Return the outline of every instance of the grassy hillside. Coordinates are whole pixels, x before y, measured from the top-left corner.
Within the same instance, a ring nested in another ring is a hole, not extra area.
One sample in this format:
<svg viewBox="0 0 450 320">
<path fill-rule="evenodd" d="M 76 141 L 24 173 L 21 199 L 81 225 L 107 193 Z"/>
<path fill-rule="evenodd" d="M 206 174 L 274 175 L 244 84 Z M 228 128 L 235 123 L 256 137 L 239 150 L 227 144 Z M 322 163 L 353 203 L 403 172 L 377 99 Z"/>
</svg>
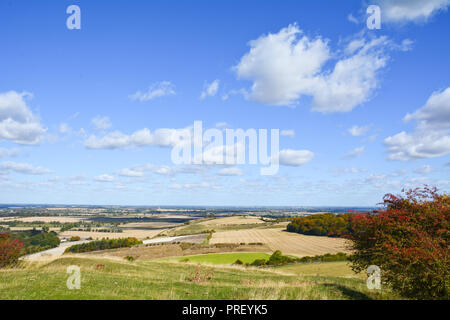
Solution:
<svg viewBox="0 0 450 320">
<path fill-rule="evenodd" d="M 185 263 L 153 261 L 142 261 L 128 262 L 124 260 L 115 260 L 92 257 L 64 257 L 46 264 L 32 264 L 24 266 L 20 269 L 0 270 L 0 299 L 375 299 L 398 298 L 388 290 L 372 291 L 366 288 L 364 280 L 354 277 L 350 278 L 327 276 L 290 275 L 277 273 L 277 269 L 263 270 L 248 268 L 213 266 L 201 266 Z M 82 276 L 81 290 L 67 290 L 66 285 L 67 275 L 66 268 L 70 265 L 76 265 L 81 268 Z"/>
</svg>

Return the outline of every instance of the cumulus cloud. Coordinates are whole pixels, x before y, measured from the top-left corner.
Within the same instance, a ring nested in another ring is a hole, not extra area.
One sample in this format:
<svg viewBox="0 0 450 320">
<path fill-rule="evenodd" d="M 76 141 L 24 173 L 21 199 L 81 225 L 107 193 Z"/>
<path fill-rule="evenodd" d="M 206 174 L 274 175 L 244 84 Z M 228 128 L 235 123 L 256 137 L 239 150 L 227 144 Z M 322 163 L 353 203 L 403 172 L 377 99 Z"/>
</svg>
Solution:
<svg viewBox="0 0 450 320">
<path fill-rule="evenodd" d="M 112 126 L 112 124 L 109 118 L 105 116 L 103 117 L 98 116 L 94 118 L 91 121 L 95 128 L 98 130 L 104 131 L 108 129 Z"/>
<path fill-rule="evenodd" d="M 94 180 L 98 182 L 113 182 L 115 180 L 113 176 L 106 174 L 102 174 L 102 175 L 94 177 Z"/>
<path fill-rule="evenodd" d="M 314 153 L 308 150 L 300 150 L 284 149 L 279 152 L 279 162 L 281 165 L 290 166 L 298 166 L 303 165 L 307 163 L 313 159 L 314 155 Z"/>
<path fill-rule="evenodd" d="M 434 92 L 430 97 L 426 103 L 426 105 L 410 115 L 409 113 L 404 117 L 404 121 L 407 122 L 414 120 L 418 122 L 419 129 L 424 130 L 448 130 L 450 127 L 450 87 L 441 92 Z"/>
<path fill-rule="evenodd" d="M 146 92 L 137 91 L 137 92 L 128 97 L 132 100 L 137 100 L 141 102 L 149 101 L 154 99 L 157 98 L 165 96 L 174 95 L 176 94 L 175 89 L 175 87 L 171 82 L 167 81 L 163 81 L 161 82 L 155 83 L 150 86 Z"/>
<path fill-rule="evenodd" d="M 242 57 L 235 70 L 239 79 L 249 80 L 253 82 L 251 89 L 246 97 L 254 101 L 265 104 L 279 106 L 288 106 L 297 104 L 302 96 L 312 96 L 312 109 L 323 113 L 338 112 L 347 112 L 368 100 L 378 85 L 378 72 L 385 67 L 389 58 L 386 51 L 395 48 L 391 41 L 385 36 L 369 39 L 365 39 L 362 35 L 348 43 L 342 52 L 332 53 L 328 45 L 328 41 L 318 37 L 311 39 L 303 34 L 296 24 L 281 29 L 278 33 L 265 35 L 249 42 L 250 51 Z M 330 65 L 335 57 L 339 58 L 331 69 L 324 67 Z"/>
<path fill-rule="evenodd" d="M 366 134 L 369 130 L 370 129 L 369 126 L 359 126 L 355 125 L 347 130 L 353 136 L 362 136 Z"/>
<path fill-rule="evenodd" d="M 367 169 L 351 168 L 336 168 L 332 170 L 335 176 L 339 176 L 345 174 L 355 174 L 366 173 L 367 171 Z"/>
<path fill-rule="evenodd" d="M 194 157 L 194 163 L 201 163 L 205 165 L 213 165 L 234 164 L 238 164 L 238 155 L 240 154 L 245 155 L 246 147 L 245 143 L 240 142 L 232 144 L 223 144 L 208 146 L 204 149 L 202 153 Z"/>
<path fill-rule="evenodd" d="M 145 128 L 128 135 L 116 130 L 101 137 L 92 134 L 83 144 L 89 149 L 110 149 L 127 148 L 135 146 L 140 147 L 148 146 L 171 147 L 183 142 L 183 140 L 187 135 L 187 129 L 171 129 L 167 128 L 157 129 L 153 132 L 146 128 Z"/>
<path fill-rule="evenodd" d="M 0 93 L 0 139 L 10 140 L 18 144 L 27 144 L 31 145 L 40 143 L 46 130 L 41 124 L 39 118 L 33 114 L 27 105 L 26 98 L 32 96 L 28 93 L 20 93 L 13 91 L 2 93 Z"/>
<path fill-rule="evenodd" d="M 242 176 L 243 174 L 242 170 L 240 168 L 234 167 L 230 167 L 228 168 L 224 168 L 218 171 L 218 175 L 225 176 Z"/>
<path fill-rule="evenodd" d="M 438 91 L 433 93 L 422 108 L 411 114 L 407 114 L 404 118 L 405 123 L 412 120 L 416 121 L 416 125 L 415 129 L 411 134 L 404 131 L 385 139 L 384 142 L 388 149 L 388 159 L 393 160 L 405 161 L 443 156 L 450 153 L 450 87 L 442 91 Z"/>
<path fill-rule="evenodd" d="M 13 172 L 32 175 L 39 175 L 48 174 L 52 173 L 52 171 L 48 169 L 41 167 L 35 167 L 31 165 L 26 163 L 21 163 L 13 162 L 7 161 L 9 162 L 4 162 L 0 163 L 0 172 L 7 173 Z"/>
<path fill-rule="evenodd" d="M 201 99 L 205 99 L 207 96 L 211 96 L 211 97 L 216 95 L 218 91 L 219 87 L 219 79 L 217 79 L 210 83 L 205 85 L 205 87 L 200 96 Z"/>
<path fill-rule="evenodd" d="M 383 21 L 399 23 L 397 22 L 420 21 L 427 21 L 431 17 L 441 11 L 446 11 L 450 4 L 450 0 L 378 0 L 377 2 L 381 8 L 382 17 Z"/>
<path fill-rule="evenodd" d="M 347 153 L 344 157 L 347 158 L 353 158 L 357 157 L 363 153 L 365 149 L 365 147 L 363 146 L 359 147 L 358 147 Z"/>
<path fill-rule="evenodd" d="M 135 170 L 127 168 L 124 168 L 118 172 L 118 175 L 126 177 L 141 177 L 145 174 L 141 171 Z"/>
<path fill-rule="evenodd" d="M 178 166 L 172 167 L 165 165 L 156 165 L 151 163 L 147 164 L 136 165 L 130 168 L 125 168 L 118 172 L 118 175 L 126 177 L 138 178 L 144 176 L 146 172 L 156 173 L 154 174 L 169 176 L 177 174 L 193 174 L 200 175 L 203 171 L 203 167 L 194 165 L 184 166 Z"/>
<path fill-rule="evenodd" d="M 252 80 L 253 84 L 249 96 L 252 100 L 266 104 L 279 105 L 289 105 L 294 103 L 302 93 L 308 90 L 323 65 L 330 57 L 329 49 L 326 41 L 320 38 L 310 39 L 306 36 L 298 37 L 302 34 L 297 25 L 290 25 L 286 28 L 281 29 L 278 33 L 265 35 L 249 42 L 251 49 L 241 60 L 235 69 L 239 78 Z"/>
</svg>

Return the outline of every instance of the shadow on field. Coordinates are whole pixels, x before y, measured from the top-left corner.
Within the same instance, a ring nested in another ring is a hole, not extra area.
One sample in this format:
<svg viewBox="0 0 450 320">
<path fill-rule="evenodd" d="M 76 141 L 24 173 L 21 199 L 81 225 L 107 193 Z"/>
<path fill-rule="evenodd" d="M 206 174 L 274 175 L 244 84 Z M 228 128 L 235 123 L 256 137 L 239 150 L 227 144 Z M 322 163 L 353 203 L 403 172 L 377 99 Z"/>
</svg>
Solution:
<svg viewBox="0 0 450 320">
<path fill-rule="evenodd" d="M 353 300 L 374 300 L 370 296 L 342 285 L 331 283 L 325 283 L 324 286 L 333 289 L 335 289 L 341 292 L 343 296 Z"/>
</svg>

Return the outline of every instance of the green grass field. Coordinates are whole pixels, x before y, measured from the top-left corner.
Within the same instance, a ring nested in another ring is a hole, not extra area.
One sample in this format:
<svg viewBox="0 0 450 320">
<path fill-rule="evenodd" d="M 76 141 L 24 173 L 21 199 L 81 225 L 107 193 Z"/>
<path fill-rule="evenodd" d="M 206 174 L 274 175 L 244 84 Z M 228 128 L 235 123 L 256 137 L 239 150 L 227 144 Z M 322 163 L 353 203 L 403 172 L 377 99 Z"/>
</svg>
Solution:
<svg viewBox="0 0 450 320">
<path fill-rule="evenodd" d="M 363 279 L 328 276 L 304 275 L 300 276 L 277 273 L 277 269 L 260 269 L 240 267 L 204 266 L 174 262 L 167 262 L 143 260 L 131 262 L 120 259 L 116 260 L 92 257 L 64 257 L 46 264 L 28 264 L 16 269 L 0 270 L 0 299 L 201 299 L 312 299 L 394 299 L 399 298 L 386 288 L 380 291 L 368 290 Z M 65 268 L 74 264 L 81 268 L 81 290 L 68 290 L 66 286 L 68 275 Z M 97 265 L 104 265 L 101 269 Z"/>
<path fill-rule="evenodd" d="M 163 260 L 168 261 L 173 261 L 186 262 L 208 264 L 225 265 L 232 264 L 238 259 L 245 263 L 251 263 L 257 259 L 264 259 L 269 260 L 270 255 L 266 253 L 256 252 L 238 252 L 236 253 L 229 253 L 207 254 L 178 257 L 166 259 Z"/>
<path fill-rule="evenodd" d="M 365 275 L 363 273 L 357 274 L 354 273 L 347 262 L 340 261 L 338 262 L 312 263 L 307 263 L 291 265 L 276 267 L 276 270 L 296 275 L 307 275 L 320 276 L 343 277 L 351 277 L 365 279 Z"/>
</svg>

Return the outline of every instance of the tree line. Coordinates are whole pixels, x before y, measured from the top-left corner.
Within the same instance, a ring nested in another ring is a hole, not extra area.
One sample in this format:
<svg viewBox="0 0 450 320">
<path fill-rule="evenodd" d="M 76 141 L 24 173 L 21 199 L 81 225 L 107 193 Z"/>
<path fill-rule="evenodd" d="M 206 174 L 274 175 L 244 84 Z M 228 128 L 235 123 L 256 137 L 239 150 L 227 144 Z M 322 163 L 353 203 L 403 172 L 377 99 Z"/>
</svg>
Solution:
<svg viewBox="0 0 450 320">
<path fill-rule="evenodd" d="M 93 241 L 86 243 L 74 245 L 66 249 L 64 253 L 79 253 L 86 252 L 103 250 L 136 246 L 134 245 L 142 244 L 142 242 L 136 238 L 132 237 L 127 238 L 111 239 L 105 239 Z"/>
<path fill-rule="evenodd" d="M 351 232 L 351 227 L 350 220 L 352 215 L 351 213 L 341 214 L 326 213 L 324 214 L 316 214 L 303 217 L 298 217 L 292 218 L 290 223 L 287 226 L 287 231 L 308 235 L 338 237 L 342 236 Z"/>
<path fill-rule="evenodd" d="M 19 257 L 24 255 L 38 252 L 56 247 L 61 243 L 55 232 L 48 232 L 48 229 L 40 230 L 32 229 L 34 230 L 11 233 L 13 232 L 0 232 L 0 268 L 16 264 Z"/>
</svg>

